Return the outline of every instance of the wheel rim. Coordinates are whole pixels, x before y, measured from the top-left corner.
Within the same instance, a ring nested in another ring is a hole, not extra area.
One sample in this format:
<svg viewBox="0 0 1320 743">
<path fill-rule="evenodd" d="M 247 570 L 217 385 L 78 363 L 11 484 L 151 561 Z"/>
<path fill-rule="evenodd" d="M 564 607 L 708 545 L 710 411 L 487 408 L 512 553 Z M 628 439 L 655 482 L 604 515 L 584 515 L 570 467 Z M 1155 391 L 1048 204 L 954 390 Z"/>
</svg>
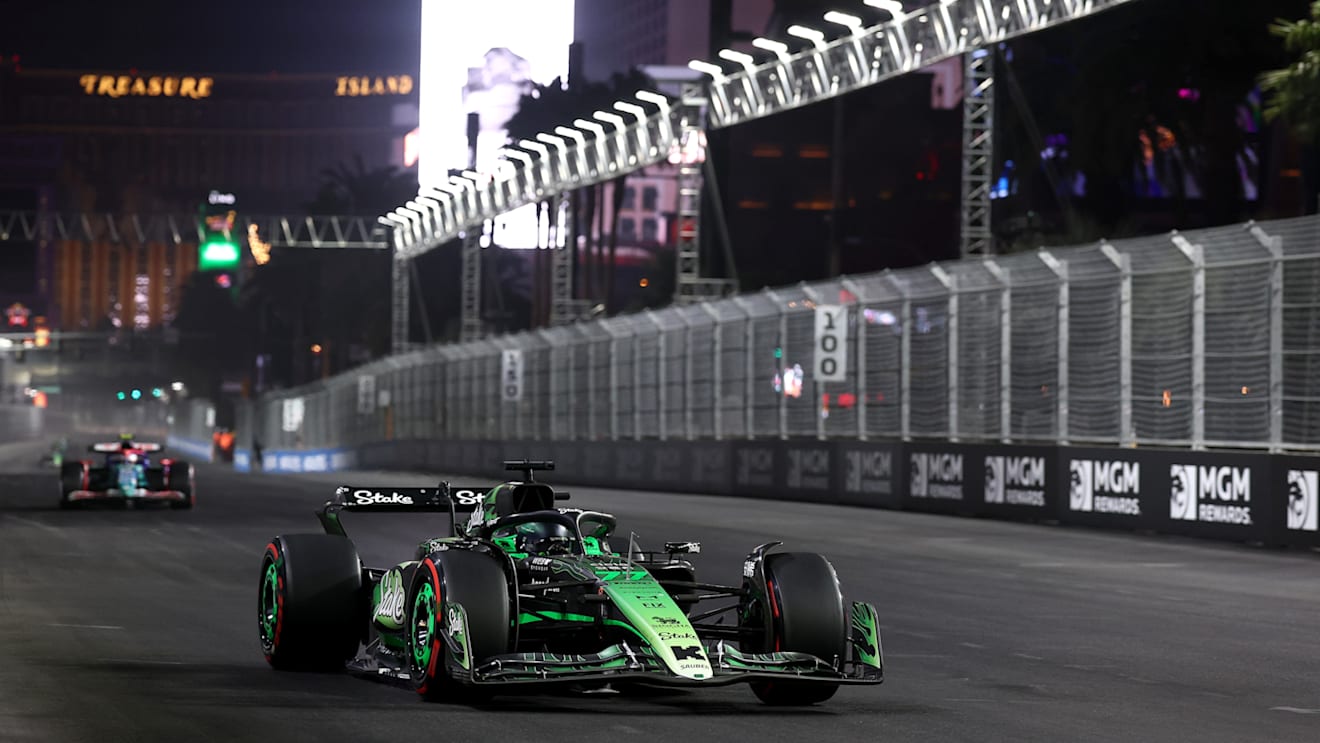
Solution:
<svg viewBox="0 0 1320 743">
<path fill-rule="evenodd" d="M 281 595 L 282 582 L 279 576 L 278 562 L 267 557 L 261 586 L 259 602 L 259 628 L 264 651 L 269 655 L 274 650 L 278 640 L 279 621 L 283 602 Z"/>
<path fill-rule="evenodd" d="M 434 589 L 428 581 L 418 590 L 413 603 L 413 618 L 411 635 L 414 670 L 425 675 L 430 669 L 435 649 L 436 613 Z"/>
</svg>

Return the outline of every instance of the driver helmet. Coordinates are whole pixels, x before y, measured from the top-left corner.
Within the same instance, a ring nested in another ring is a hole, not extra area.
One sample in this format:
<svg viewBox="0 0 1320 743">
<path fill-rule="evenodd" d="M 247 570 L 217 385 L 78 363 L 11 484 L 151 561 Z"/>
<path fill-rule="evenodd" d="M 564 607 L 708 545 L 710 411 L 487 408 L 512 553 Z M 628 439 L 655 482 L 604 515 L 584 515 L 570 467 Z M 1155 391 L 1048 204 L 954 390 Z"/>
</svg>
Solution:
<svg viewBox="0 0 1320 743">
<path fill-rule="evenodd" d="M 513 537 L 517 550 L 524 551 L 530 554 L 545 554 L 551 550 L 553 545 L 562 543 L 555 540 L 571 539 L 573 533 L 564 525 L 559 522 L 527 522 L 515 525 L 498 531 L 495 537 Z"/>
</svg>

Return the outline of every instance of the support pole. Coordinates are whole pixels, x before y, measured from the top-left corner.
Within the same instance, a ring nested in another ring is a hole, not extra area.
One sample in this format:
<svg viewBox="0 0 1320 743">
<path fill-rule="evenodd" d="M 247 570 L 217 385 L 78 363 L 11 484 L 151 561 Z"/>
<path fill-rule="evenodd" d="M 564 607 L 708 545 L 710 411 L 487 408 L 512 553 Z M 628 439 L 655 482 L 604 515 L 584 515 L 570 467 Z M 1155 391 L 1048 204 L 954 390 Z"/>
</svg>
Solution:
<svg viewBox="0 0 1320 743">
<path fill-rule="evenodd" d="M 481 314 L 481 233 L 484 227 L 479 226 L 468 230 L 464 235 L 461 244 L 461 296 L 460 319 L 460 341 L 467 342 L 480 339 L 485 334 Z"/>
<path fill-rule="evenodd" d="M 994 151 L 994 55 L 990 49 L 977 49 L 965 54 L 965 67 L 963 115 L 961 255 L 965 257 L 994 254 L 990 193 L 993 183 Z"/>
<path fill-rule="evenodd" d="M 1269 423 L 1271 452 L 1281 451 L 1283 435 L 1283 327 L 1284 271 L 1283 237 L 1279 236 L 1270 236 L 1258 226 L 1251 226 L 1251 233 L 1271 255 L 1270 297 L 1269 320 L 1270 325 L 1269 350 Z"/>
<path fill-rule="evenodd" d="M 1205 449 L 1205 311 L 1206 307 L 1204 250 L 1201 245 L 1191 243 L 1181 235 L 1174 233 L 1171 240 L 1191 262 L 1193 275 L 1192 306 L 1192 351 L 1191 388 L 1192 420 L 1191 443 L 1193 449 Z"/>
<path fill-rule="evenodd" d="M 1100 244 L 1100 251 L 1118 268 L 1120 280 L 1119 289 L 1120 314 L 1119 321 L 1119 390 L 1120 406 L 1119 439 L 1120 445 L 1125 447 L 1135 445 L 1136 435 L 1133 424 L 1132 355 L 1132 273 L 1130 256 L 1119 252 L 1108 242 Z"/>
<path fill-rule="evenodd" d="M 400 257 L 396 252 L 392 264 L 391 280 L 392 314 L 391 344 L 392 352 L 396 354 L 406 352 L 409 346 L 410 273 L 409 268 L 410 259 Z"/>
<path fill-rule="evenodd" d="M 1056 426 L 1055 435 L 1061 445 L 1069 445 L 1069 388 L 1070 366 L 1070 289 L 1068 265 L 1066 261 L 1061 261 L 1048 252 L 1041 249 L 1037 254 L 1044 264 L 1054 272 L 1059 281 L 1056 322 L 1057 332 L 1057 372 L 1054 395 L 1055 399 Z"/>
</svg>

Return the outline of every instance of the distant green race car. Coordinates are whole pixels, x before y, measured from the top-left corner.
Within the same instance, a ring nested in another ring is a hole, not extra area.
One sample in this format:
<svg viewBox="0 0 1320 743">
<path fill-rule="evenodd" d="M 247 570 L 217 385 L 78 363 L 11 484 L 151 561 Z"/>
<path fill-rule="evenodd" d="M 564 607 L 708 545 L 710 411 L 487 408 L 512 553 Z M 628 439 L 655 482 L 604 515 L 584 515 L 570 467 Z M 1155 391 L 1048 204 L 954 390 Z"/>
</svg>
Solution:
<svg viewBox="0 0 1320 743">
<path fill-rule="evenodd" d="M 687 556 L 701 550 L 695 542 L 671 542 L 658 552 L 611 548 L 616 519 L 606 513 L 555 506 L 569 496 L 534 478 L 535 471 L 553 469 L 553 462 L 505 462 L 507 469 L 524 471 L 523 479 L 487 488 L 340 488 L 317 514 L 326 533 L 277 536 L 264 550 L 259 584 L 258 631 L 265 656 L 274 668 L 291 670 L 340 668 L 407 681 L 424 699 L 466 701 L 533 685 L 589 687 L 647 685 L 697 687 L 747 682 L 762 701 L 774 705 L 808 705 L 828 700 L 841 684 L 877 684 L 883 682 L 883 657 L 876 609 L 868 603 L 844 602 L 833 566 L 817 553 L 772 552 L 778 541 L 757 547 L 745 559 L 740 587 L 700 583 Z M 344 512 L 448 512 L 452 536 L 422 541 L 413 560 L 385 569 L 364 567 L 340 520 Z"/>
</svg>

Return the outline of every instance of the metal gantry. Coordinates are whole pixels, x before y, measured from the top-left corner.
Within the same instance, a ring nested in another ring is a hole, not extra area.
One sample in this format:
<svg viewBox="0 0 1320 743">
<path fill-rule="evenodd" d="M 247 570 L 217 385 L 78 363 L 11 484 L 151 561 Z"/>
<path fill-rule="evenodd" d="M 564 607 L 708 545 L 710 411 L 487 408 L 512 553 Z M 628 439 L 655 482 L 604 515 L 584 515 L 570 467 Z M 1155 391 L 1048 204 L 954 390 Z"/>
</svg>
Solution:
<svg viewBox="0 0 1320 743">
<path fill-rule="evenodd" d="M 84 241 L 135 242 L 139 244 L 154 242 L 176 244 L 197 242 L 206 232 L 201 216 L 158 214 L 71 213 L 0 210 L 0 241 L 34 241 L 39 239 Z M 257 225 L 259 238 L 273 247 L 387 249 L 391 246 L 386 232 L 375 218 L 344 216 L 238 215 L 232 232 L 237 236 L 246 236 L 251 225 Z"/>
<path fill-rule="evenodd" d="M 1107 10 L 1137 0 L 941 0 L 909 13 L 896 0 L 866 0 L 867 4 L 888 12 L 890 20 L 868 26 L 859 18 L 839 13 L 828 14 L 828 22 L 849 27 L 849 33 L 830 41 L 822 31 L 799 26 L 793 35 L 809 41 L 809 47 L 794 53 L 784 43 L 761 39 L 758 48 L 773 51 L 773 58 L 762 63 L 743 53 L 722 53 L 719 58 L 739 68 L 734 72 L 713 63 L 694 62 L 692 67 L 709 75 L 709 110 L 700 126 L 707 131 L 732 126 L 833 98 L 927 67 L 934 63 Z M 682 149 L 682 107 L 671 109 L 667 98 L 640 91 L 637 99 L 649 107 L 622 101 L 616 108 L 634 115 L 636 122 L 616 121 L 608 128 L 584 119 L 537 137 L 538 149 L 522 143 L 517 158 L 525 167 L 505 167 L 476 183 L 476 192 L 435 203 L 436 208 L 404 207 L 387 217 L 404 231 L 401 258 L 432 249 L 470 229 L 522 206 L 641 170 Z M 986 253 L 989 241 L 990 111 L 986 106 L 984 123 L 979 119 L 969 136 L 983 151 L 969 153 L 979 167 L 984 164 L 987 182 L 965 206 L 969 218 L 964 236 L 964 254 Z M 687 289 L 700 296 L 719 295 L 728 287 L 722 282 L 699 278 L 679 283 L 679 301 Z M 990 91 L 990 55 L 969 60 L 986 73 L 980 80 Z M 680 275 L 692 276 L 689 270 L 680 268 Z"/>
<path fill-rule="evenodd" d="M 961 184 L 961 256 L 968 257 L 994 254 L 991 195 L 994 177 L 994 63 L 995 55 L 992 50 L 980 49 L 965 54 L 965 70 L 963 104 L 963 130 Z"/>
</svg>

